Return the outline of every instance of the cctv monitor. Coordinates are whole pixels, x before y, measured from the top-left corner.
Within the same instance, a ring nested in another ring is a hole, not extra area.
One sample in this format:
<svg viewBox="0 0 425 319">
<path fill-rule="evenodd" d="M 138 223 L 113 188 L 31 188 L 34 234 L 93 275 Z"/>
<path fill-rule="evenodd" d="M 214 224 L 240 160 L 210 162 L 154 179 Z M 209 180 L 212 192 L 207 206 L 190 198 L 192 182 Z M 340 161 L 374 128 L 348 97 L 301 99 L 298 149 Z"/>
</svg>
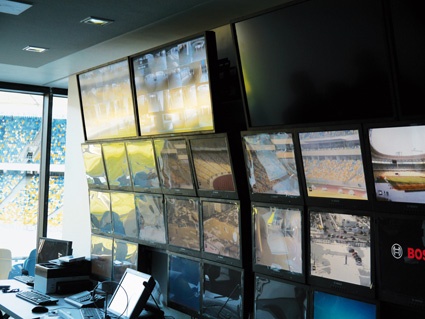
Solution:
<svg viewBox="0 0 425 319">
<path fill-rule="evenodd" d="M 40 237 L 39 239 L 36 257 L 36 263 L 40 264 L 41 263 L 47 263 L 51 260 L 59 259 L 59 257 L 72 255 L 72 241 L 44 237 Z"/>
<path fill-rule="evenodd" d="M 119 239 L 115 238 L 113 246 L 113 272 L 112 281 L 119 282 L 125 273 L 127 268 L 129 268 L 137 270 L 138 264 L 138 243 L 133 242 L 123 239 Z"/>
<path fill-rule="evenodd" d="M 298 165 L 296 158 L 294 139 L 294 133 L 289 130 L 275 130 L 273 131 L 248 131 L 242 132 L 242 140 L 245 164 L 251 200 L 255 201 L 294 204 L 303 204 L 299 182 Z"/>
<path fill-rule="evenodd" d="M 375 276 L 374 221 L 372 212 L 348 210 L 338 210 L 319 207 L 309 207 L 308 212 L 308 257 L 309 263 L 308 280 L 310 284 L 329 289 L 338 289 L 338 291 L 371 298 L 375 296 Z"/>
<path fill-rule="evenodd" d="M 139 233 L 137 216 L 135 204 L 135 194 L 131 192 L 125 192 L 111 191 L 110 195 L 111 203 L 111 210 L 112 232 L 116 237 L 120 237 L 128 239 L 137 239 Z"/>
<path fill-rule="evenodd" d="M 107 177 L 109 188 L 112 190 L 117 190 L 132 191 L 132 185 L 126 150 L 124 142 L 106 142 L 102 143 L 102 147 Z"/>
<path fill-rule="evenodd" d="M 106 236 L 92 233 L 91 236 L 91 246 L 90 250 L 91 270 L 91 279 L 99 281 L 108 281 L 112 280 L 113 275 L 112 271 L 113 267 L 113 261 L 114 239 Z"/>
<path fill-rule="evenodd" d="M 135 109 L 133 103 L 133 95 L 130 80 L 130 71 L 128 58 L 118 61 L 89 70 L 77 75 L 77 83 L 80 97 L 85 137 L 86 141 L 114 138 L 134 137 L 137 136 L 137 129 L 135 115 Z"/>
<path fill-rule="evenodd" d="M 89 190 L 89 208 L 91 225 L 91 229 L 93 233 L 101 233 L 112 234 L 113 230 L 112 226 L 111 203 L 111 196 L 109 191 Z"/>
<path fill-rule="evenodd" d="M 283 318 L 300 319 L 309 319 L 309 312 L 310 290 L 308 286 L 274 277 L 265 275 L 260 273 L 255 273 L 254 300 L 254 319 L 279 319 Z"/>
<path fill-rule="evenodd" d="M 302 207 L 279 204 L 263 203 L 252 202 L 251 206 L 252 216 L 253 256 L 253 267 L 254 271 L 293 280 L 299 282 L 305 282 L 304 239 L 305 234 L 303 224 L 305 211 Z"/>
<path fill-rule="evenodd" d="M 104 189 L 109 189 L 104 162 L 101 143 L 82 143 L 81 146 L 83 157 L 84 167 L 85 165 L 86 178 L 89 188 Z"/>
</svg>

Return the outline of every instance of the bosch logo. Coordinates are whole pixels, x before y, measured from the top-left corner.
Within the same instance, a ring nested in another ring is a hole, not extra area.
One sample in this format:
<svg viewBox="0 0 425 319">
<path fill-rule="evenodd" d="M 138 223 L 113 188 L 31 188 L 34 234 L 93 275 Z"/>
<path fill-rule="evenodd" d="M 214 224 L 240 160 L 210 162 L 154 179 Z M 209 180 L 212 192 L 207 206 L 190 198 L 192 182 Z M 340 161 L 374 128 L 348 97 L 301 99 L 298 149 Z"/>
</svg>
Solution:
<svg viewBox="0 0 425 319">
<path fill-rule="evenodd" d="M 392 256 L 397 259 L 400 259 L 403 255 L 403 248 L 398 244 L 396 243 L 392 245 L 391 250 Z"/>
</svg>

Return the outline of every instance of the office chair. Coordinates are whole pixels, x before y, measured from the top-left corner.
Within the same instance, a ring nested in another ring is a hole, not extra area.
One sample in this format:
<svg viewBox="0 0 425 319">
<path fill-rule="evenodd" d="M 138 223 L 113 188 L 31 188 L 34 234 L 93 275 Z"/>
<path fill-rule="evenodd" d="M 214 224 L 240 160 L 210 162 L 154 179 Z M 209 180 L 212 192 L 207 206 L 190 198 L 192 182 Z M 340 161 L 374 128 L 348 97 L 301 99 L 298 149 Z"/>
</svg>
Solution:
<svg viewBox="0 0 425 319">
<path fill-rule="evenodd" d="M 0 248 L 0 279 L 8 279 L 8 277 L 9 273 L 12 268 L 12 255 L 11 250 L 4 248 Z"/>
<path fill-rule="evenodd" d="M 16 276 L 25 275 L 35 276 L 36 253 L 36 249 L 33 249 L 30 253 L 28 257 L 21 263 L 13 265 L 13 266 L 10 271 L 8 277 L 8 279 L 12 279 Z"/>
</svg>

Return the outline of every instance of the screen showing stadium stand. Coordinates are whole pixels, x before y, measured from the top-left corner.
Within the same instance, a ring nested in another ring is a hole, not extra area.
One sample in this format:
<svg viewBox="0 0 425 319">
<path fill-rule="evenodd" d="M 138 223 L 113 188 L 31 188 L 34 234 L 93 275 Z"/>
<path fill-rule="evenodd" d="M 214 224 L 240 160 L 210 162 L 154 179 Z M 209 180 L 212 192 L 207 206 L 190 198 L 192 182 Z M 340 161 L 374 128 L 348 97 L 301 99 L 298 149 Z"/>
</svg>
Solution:
<svg viewBox="0 0 425 319">
<path fill-rule="evenodd" d="M 135 137 L 138 133 L 136 123 L 135 111 L 131 86 L 129 60 L 125 59 L 101 66 L 77 75 L 77 83 L 79 91 L 85 137 L 86 141 L 113 138 Z"/>
<path fill-rule="evenodd" d="M 111 202 L 110 192 L 108 191 L 89 190 L 89 208 L 91 224 L 91 231 L 95 233 L 104 233 L 111 234 L 113 230 L 112 227 Z"/>
<path fill-rule="evenodd" d="M 368 153 L 373 172 L 374 198 L 376 202 L 374 204 L 379 210 L 396 212 L 417 212 L 422 213 L 425 207 L 425 124 L 408 124 L 400 122 L 398 123 L 389 123 L 378 125 L 369 125 L 366 130 L 368 135 Z"/>
<path fill-rule="evenodd" d="M 202 318 L 209 318 L 214 319 L 218 318 L 237 319 L 244 319 L 243 298 L 244 300 L 243 289 L 244 285 L 243 270 L 237 267 L 233 267 L 226 265 L 204 261 L 203 263 L 202 272 L 203 279 L 202 284 L 203 289 L 202 298 Z"/>
<path fill-rule="evenodd" d="M 241 133 L 243 146 L 244 157 L 251 200 L 255 201 L 282 202 L 290 204 L 302 204 L 302 200 L 298 175 L 298 166 L 295 155 L 294 149 L 293 132 L 280 130 L 278 131 L 246 131 Z"/>
<path fill-rule="evenodd" d="M 167 235 L 166 231 L 164 202 L 164 198 L 162 194 L 140 193 L 135 193 L 135 202 L 139 223 L 139 234 L 138 239 L 148 246 L 157 246 L 162 247 L 166 242 Z"/>
<path fill-rule="evenodd" d="M 291 206 L 282 204 L 262 203 L 253 202 L 251 205 L 252 213 L 253 255 L 253 267 L 254 271 L 293 280 L 299 282 L 305 282 L 304 247 L 303 215 L 304 215 L 302 206 Z"/>
<path fill-rule="evenodd" d="M 115 237 L 122 237 L 130 239 L 137 239 L 139 233 L 137 215 L 135 204 L 135 197 L 134 193 L 130 192 L 125 192 L 111 191 L 110 197 L 111 199 L 111 208 L 112 230 Z"/>
<path fill-rule="evenodd" d="M 105 189 L 109 189 L 104 162 L 101 143 L 82 143 L 81 147 L 87 182 L 89 188 Z"/>
<path fill-rule="evenodd" d="M 90 250 L 91 270 L 91 279 L 101 281 L 108 281 L 112 280 L 113 276 L 113 260 L 114 238 L 92 233 L 91 236 L 91 246 Z"/>
<path fill-rule="evenodd" d="M 331 207 L 369 208 L 371 204 L 369 200 L 368 191 L 366 180 L 363 156 L 364 152 L 363 149 L 364 145 L 360 128 L 355 125 L 352 127 L 330 127 L 311 129 L 298 132 L 301 154 L 306 202 L 310 206 L 315 205 Z"/>
<path fill-rule="evenodd" d="M 153 141 L 150 139 L 144 139 L 142 140 L 133 140 L 125 142 L 131 177 L 132 177 L 133 189 L 136 192 L 152 192 L 159 193 L 161 191 L 153 146 Z"/>
<path fill-rule="evenodd" d="M 196 195 L 196 191 L 194 183 L 194 178 L 188 145 L 188 141 L 184 138 L 155 138 L 154 143 L 155 155 L 157 159 L 158 169 L 163 194 L 167 194 Z"/>
<path fill-rule="evenodd" d="M 63 240 L 45 237 L 40 237 L 39 239 L 36 257 L 36 261 L 38 264 L 43 263 L 47 263 L 51 260 L 59 259 L 59 257 L 72 255 L 73 250 L 72 249 L 72 241 L 67 240 Z"/>
<path fill-rule="evenodd" d="M 308 211 L 309 235 L 308 248 L 309 262 L 308 280 L 311 284 L 352 294 L 367 297 L 373 297 L 375 293 L 375 275 L 374 270 L 375 264 L 374 241 L 374 221 L 371 212 L 348 210 L 341 210 L 309 207 Z"/>
<path fill-rule="evenodd" d="M 165 207 L 167 219 L 167 240 L 169 249 L 172 250 L 182 252 L 191 255 L 199 256 L 201 251 L 200 246 L 200 201 L 198 197 L 175 196 L 165 195 Z"/>
<path fill-rule="evenodd" d="M 280 319 L 284 318 L 299 319 L 309 319 L 309 308 L 310 292 L 308 287 L 304 285 L 290 281 L 287 281 L 262 274 L 256 273 L 255 275 L 254 300 L 254 319 Z"/>
<path fill-rule="evenodd" d="M 313 290 L 312 312 L 312 319 L 364 319 L 376 319 L 381 318 L 377 315 L 379 311 L 377 303 L 372 300 L 362 299 L 356 299 L 349 297 L 339 295 L 318 290 Z"/>
<path fill-rule="evenodd" d="M 114 238 L 113 255 L 113 276 L 112 280 L 116 282 L 120 281 L 127 268 L 131 268 L 132 269 L 137 270 L 138 264 L 138 244 L 134 242 L 131 242 L 127 240 Z"/>
<path fill-rule="evenodd" d="M 129 167 L 125 145 L 123 141 L 117 142 L 108 142 L 102 143 L 102 147 L 106 171 L 107 178 L 109 187 L 112 190 L 119 190 L 132 191 L 132 184 L 131 180 Z"/>
<path fill-rule="evenodd" d="M 167 302 L 167 306 L 182 312 L 196 318 L 199 317 L 201 309 L 201 263 L 199 259 L 196 259 L 186 256 L 174 254 L 168 254 L 168 261 Z"/>
<path fill-rule="evenodd" d="M 138 119 L 141 136 L 182 133 L 203 131 L 214 132 L 214 125 L 212 99 L 212 88 L 211 83 L 217 61 L 217 56 L 214 32 L 211 31 L 196 35 L 138 54 L 131 58 L 134 76 L 134 83 L 136 94 Z"/>
<path fill-rule="evenodd" d="M 406 214 L 395 215 L 391 213 L 377 213 L 377 248 L 377 258 L 378 266 L 377 277 L 379 290 L 378 293 L 381 299 L 392 303 L 410 306 L 413 309 L 421 310 L 423 315 L 425 308 L 425 292 L 424 288 L 425 280 L 425 219 L 424 215 Z"/>
<path fill-rule="evenodd" d="M 331 123 L 366 119 L 392 118 L 394 114 L 392 95 L 390 64 L 382 4 L 380 0 L 352 0 L 341 2 L 337 0 L 291 1 L 290 2 L 257 14 L 242 18 L 234 23 L 234 39 L 239 58 L 238 67 L 243 88 L 243 96 L 247 117 L 248 128 L 254 128 L 325 122 Z"/>
<path fill-rule="evenodd" d="M 198 196 L 225 198 L 237 198 L 236 185 L 234 179 L 233 168 L 229 150 L 229 144 L 226 134 L 212 134 L 208 135 L 199 135 L 195 137 L 189 137 L 190 152 L 192 156 L 195 176 Z"/>
<path fill-rule="evenodd" d="M 241 246 L 241 215 L 240 202 L 235 200 L 201 198 L 201 216 L 202 226 L 201 230 L 202 252 L 202 256 L 207 259 L 213 260 L 240 266 L 242 265 Z"/>
</svg>

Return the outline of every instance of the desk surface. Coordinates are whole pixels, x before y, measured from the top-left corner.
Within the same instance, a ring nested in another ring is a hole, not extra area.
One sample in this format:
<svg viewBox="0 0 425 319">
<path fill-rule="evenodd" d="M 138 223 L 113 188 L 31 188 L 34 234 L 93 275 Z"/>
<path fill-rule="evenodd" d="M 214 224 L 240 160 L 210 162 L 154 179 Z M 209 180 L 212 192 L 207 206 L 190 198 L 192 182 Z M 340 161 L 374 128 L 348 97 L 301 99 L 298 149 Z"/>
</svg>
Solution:
<svg viewBox="0 0 425 319">
<path fill-rule="evenodd" d="M 0 292 L 0 310 L 8 314 L 15 319 L 33 319 L 37 318 L 44 319 L 62 319 L 62 317 L 57 314 L 58 310 L 64 310 L 75 319 L 81 319 L 82 317 L 78 308 L 71 305 L 64 301 L 64 295 L 53 295 L 51 296 L 59 299 L 58 304 L 46 306 L 50 312 L 42 314 L 33 313 L 32 310 L 36 305 L 26 301 L 16 296 L 16 293 L 4 293 Z M 18 288 L 22 291 L 33 289 L 29 286 L 14 279 L 10 279 L 6 280 L 0 280 L 0 285 L 10 285 L 10 289 Z M 183 319 L 190 318 L 189 316 L 179 313 L 171 309 L 164 310 L 165 310 L 166 314 L 176 319 Z M 143 311 L 140 318 L 149 318 L 148 312 Z"/>
</svg>

